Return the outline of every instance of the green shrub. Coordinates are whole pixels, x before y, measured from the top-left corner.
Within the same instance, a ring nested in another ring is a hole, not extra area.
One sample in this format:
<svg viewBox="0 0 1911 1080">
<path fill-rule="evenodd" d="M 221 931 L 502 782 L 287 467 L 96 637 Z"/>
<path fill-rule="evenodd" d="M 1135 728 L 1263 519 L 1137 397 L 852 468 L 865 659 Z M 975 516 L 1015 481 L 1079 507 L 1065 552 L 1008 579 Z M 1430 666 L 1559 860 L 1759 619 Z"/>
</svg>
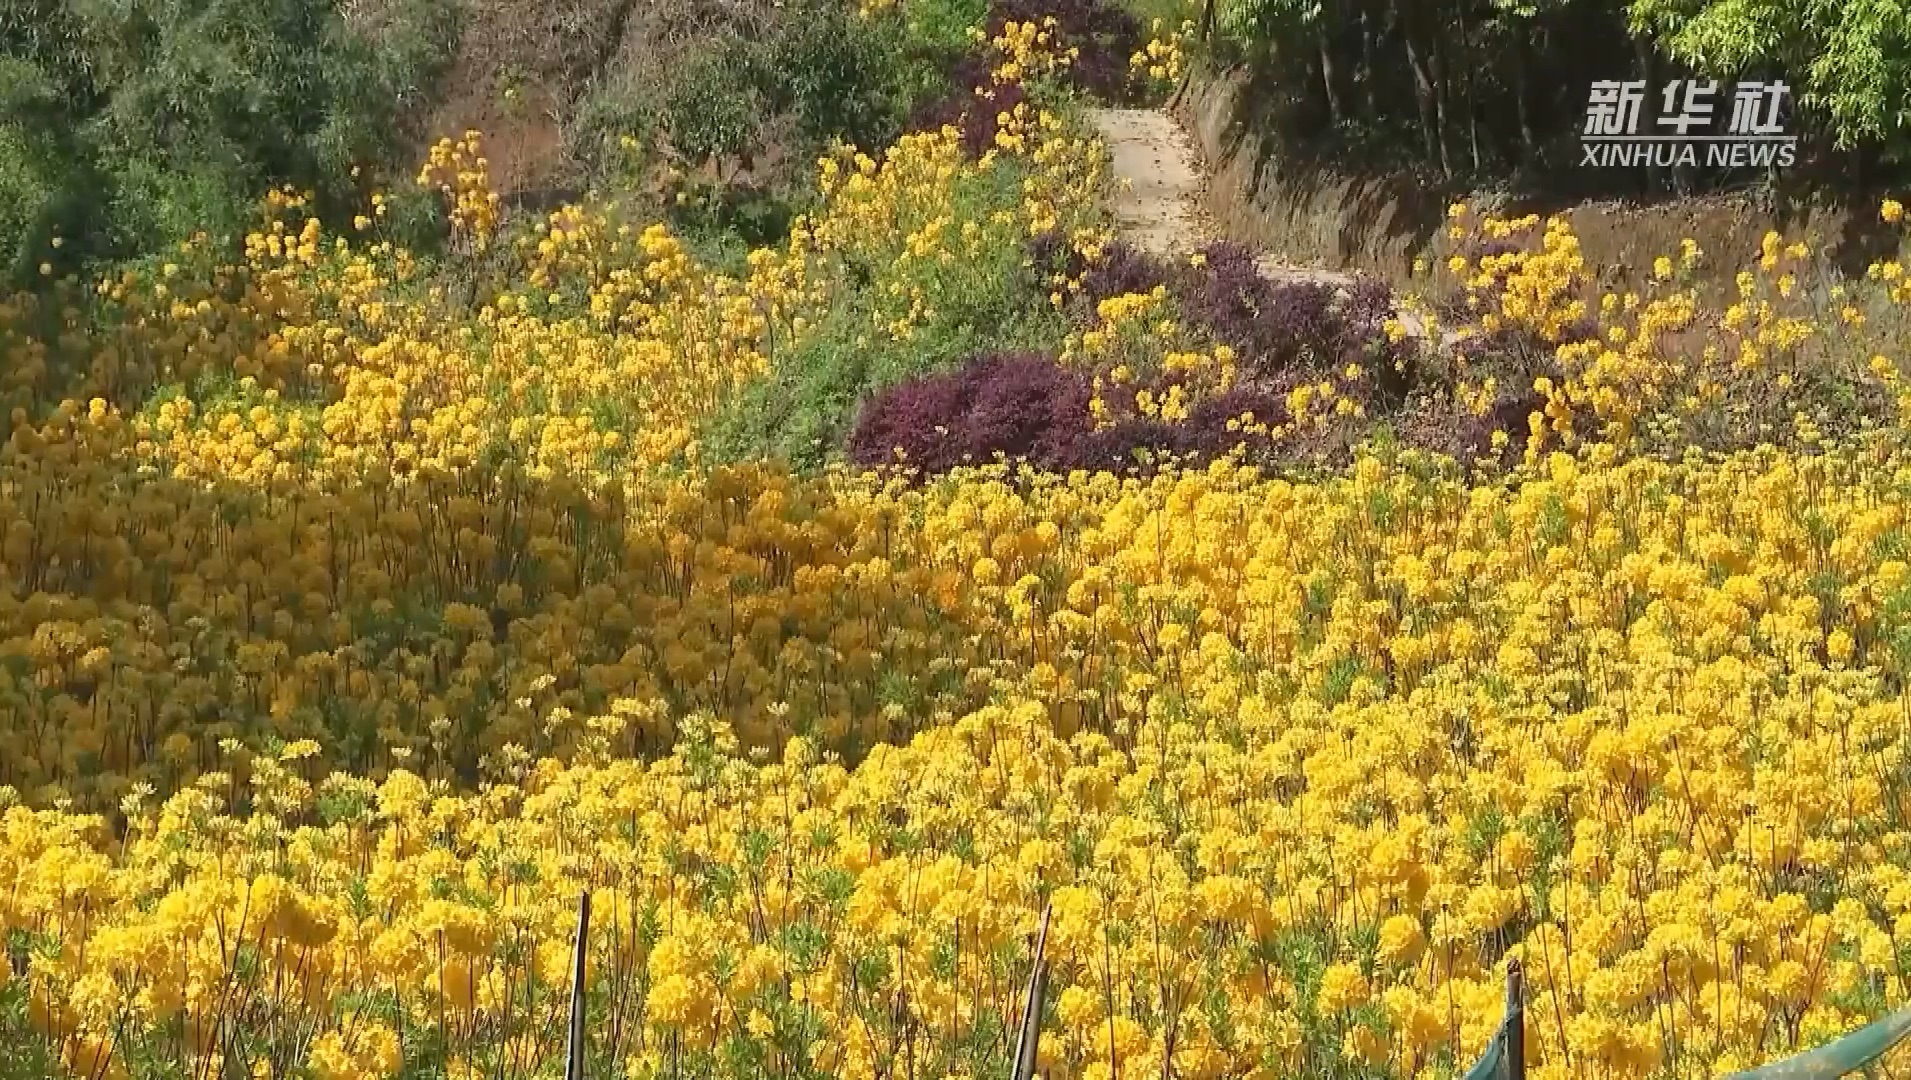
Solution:
<svg viewBox="0 0 1911 1080">
<path fill-rule="evenodd" d="M 135 254 L 158 249 L 202 231 L 213 236 L 239 235 L 251 217 L 248 197 L 256 182 L 239 148 L 210 138 L 165 148 L 138 150 L 127 146 L 105 156 L 102 164 L 107 180 L 107 211 L 100 224 L 107 249 L 117 254 Z"/>
<path fill-rule="evenodd" d="M 689 206 L 673 206 L 669 217 L 672 225 L 678 232 L 706 243 L 721 251 L 737 248 L 747 253 L 748 249 L 780 245 L 786 239 L 803 200 L 798 195 L 765 187 L 732 185 L 715 187 Z"/>
<path fill-rule="evenodd" d="M 895 22 L 862 20 L 841 0 L 796 0 L 797 16 L 781 24 L 783 31 L 770 43 L 767 94 L 774 105 L 797 116 L 801 131 L 812 140 L 825 141 L 836 138 L 870 148 L 893 140 L 915 97 L 930 89 L 931 69 L 911 63 Z"/>
<path fill-rule="evenodd" d="M 661 105 L 661 125 L 675 151 L 694 161 L 739 154 L 748 148 L 764 114 L 765 104 L 755 84 L 762 74 L 754 69 L 755 56 L 746 46 L 735 44 L 697 59 L 665 90 Z"/>
<path fill-rule="evenodd" d="M 81 196 L 88 188 L 70 139 L 57 124 L 25 122 L 22 117 L 58 115 L 59 89 L 39 68 L 23 60 L 0 57 L 0 278 L 22 283 L 37 276 L 40 265 L 62 263 L 75 249 L 54 250 L 52 238 L 75 231 L 86 208 Z"/>
<path fill-rule="evenodd" d="M 444 251 L 449 233 L 449 217 L 443 200 L 434 192 L 408 185 L 400 185 L 386 199 L 387 214 L 384 226 L 385 233 L 395 245 L 419 256 L 438 256 Z"/>
<path fill-rule="evenodd" d="M 568 156 L 584 168 L 593 183 L 623 185 L 641 181 L 641 167 L 649 158 L 659 126 L 657 112 L 648 96 L 655 90 L 625 72 L 591 86 L 578 100 L 566 130 Z M 636 141 L 635 151 L 624 143 L 626 136 Z"/>
<path fill-rule="evenodd" d="M 976 353 L 1058 348 L 1067 331 L 1061 315 L 1049 304 L 1046 285 L 1028 258 L 1020 230 L 1001 230 L 974 259 L 903 261 L 897 251 L 875 245 L 852 253 L 840 271 L 840 289 L 823 321 L 795 345 L 772 354 L 772 375 L 741 390 L 720 412 L 703 436 L 706 454 L 722 462 L 770 456 L 810 470 L 839 457 L 859 403 L 876 391 L 926 373 L 951 369 Z M 987 221 L 995 210 L 1016 206 L 1023 172 L 1004 160 L 982 175 L 957 182 L 957 220 Z M 917 288 L 931 313 L 899 341 L 886 328 L 903 318 Z"/>
<path fill-rule="evenodd" d="M 771 377 L 743 388 L 711 424 L 704 437 L 705 455 L 716 461 L 731 462 L 774 457 L 802 470 L 814 470 L 843 457 L 843 448 L 861 402 L 875 392 L 926 373 L 950 370 L 976 354 L 1054 348 L 1065 332 L 1056 317 L 1033 304 L 1020 306 L 999 324 L 958 323 L 937 327 L 911 341 L 893 342 L 871 331 L 866 311 L 836 309 L 812 338 L 780 358 Z"/>
<path fill-rule="evenodd" d="M 912 50 L 925 55 L 951 55 L 967 51 L 972 45 L 969 35 L 972 28 L 982 25 L 989 13 L 990 0 L 921 0 L 906 5 L 904 9 L 906 39 Z"/>
<path fill-rule="evenodd" d="M 674 149 L 694 161 L 766 149 L 757 143 L 778 131 L 777 119 L 791 118 L 802 146 L 782 146 L 782 150 L 808 152 L 837 139 L 865 146 L 883 145 L 897 136 L 912 104 L 941 87 L 945 54 L 961 44 L 917 41 L 908 25 L 893 19 L 865 20 L 847 0 L 788 0 L 766 30 L 755 37 L 729 36 L 715 43 L 694 62 L 684 65 L 663 92 L 660 125 Z M 959 37 L 940 23 L 931 28 L 938 36 Z"/>
</svg>

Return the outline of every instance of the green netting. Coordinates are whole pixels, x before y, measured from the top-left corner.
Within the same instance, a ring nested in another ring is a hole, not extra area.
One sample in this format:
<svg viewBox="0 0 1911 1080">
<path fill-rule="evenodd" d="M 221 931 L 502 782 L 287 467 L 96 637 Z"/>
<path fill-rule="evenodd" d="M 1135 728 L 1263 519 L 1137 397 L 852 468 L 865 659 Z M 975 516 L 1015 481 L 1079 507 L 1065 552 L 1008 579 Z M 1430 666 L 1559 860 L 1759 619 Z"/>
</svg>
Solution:
<svg viewBox="0 0 1911 1080">
<path fill-rule="evenodd" d="M 1754 1069 L 1733 1074 L 1725 1080 L 1831 1080 L 1861 1069 L 1874 1062 L 1911 1033 L 1911 1009 L 1907 1009 L 1881 1019 L 1820 1048 Z"/>
<path fill-rule="evenodd" d="M 1463 1075 L 1462 1080 L 1516 1080 L 1517 1074 L 1508 1052 L 1508 1036 L 1510 1023 L 1523 1021 L 1523 1010 L 1518 1010 L 1504 1020 L 1484 1051 L 1481 1058 Z"/>
</svg>

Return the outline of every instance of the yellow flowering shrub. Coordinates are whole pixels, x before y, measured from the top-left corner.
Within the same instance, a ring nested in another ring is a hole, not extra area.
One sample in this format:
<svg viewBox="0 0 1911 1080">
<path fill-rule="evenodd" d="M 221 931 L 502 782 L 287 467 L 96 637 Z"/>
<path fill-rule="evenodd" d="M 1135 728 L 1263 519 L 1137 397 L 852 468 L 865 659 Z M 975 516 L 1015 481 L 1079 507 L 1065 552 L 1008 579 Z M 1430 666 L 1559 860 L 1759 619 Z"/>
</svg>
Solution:
<svg viewBox="0 0 1911 1080">
<path fill-rule="evenodd" d="M 1451 207 L 1446 239 L 1456 250 L 1429 275 L 1430 294 L 1446 312 L 1446 326 L 1423 298 L 1406 304 L 1432 334 L 1450 334 L 1453 355 L 1437 357 L 1460 388 L 1475 386 L 1489 371 L 1503 380 L 1509 374 L 1535 386 L 1543 403 L 1531 427 L 1530 454 L 1594 439 L 1625 447 L 1673 453 L 1691 443 L 1730 450 L 1771 442 L 1814 443 L 1823 437 L 1900 422 L 1911 398 L 1904 397 L 1900 351 L 1911 292 L 1896 258 L 1877 261 L 1861 282 L 1844 282 L 1806 245 L 1766 234 L 1757 263 L 1737 273 L 1734 300 L 1718 307 L 1702 300 L 1687 275 L 1705 256 L 1693 240 L 1685 240 L 1678 255 L 1656 257 L 1646 293 L 1600 289 L 1565 218 L 1481 216 L 1463 203 Z M 1902 220 L 1902 205 L 1886 199 L 1880 213 L 1887 223 Z"/>
<path fill-rule="evenodd" d="M 323 1068 L 366 1069 L 380 1051 L 345 1034 L 375 1022 L 450 1029 L 456 1052 L 483 1069 L 551 1023 L 565 1002 L 547 991 L 526 1012 L 512 988 L 561 978 L 575 892 L 596 894 L 600 1033 L 644 1071 L 748 1032 L 828 1072 L 873 1075 L 890 1039 L 981 1040 L 999 1029 L 1038 907 L 1053 902 L 1057 994 L 1098 1027 L 1055 1029 L 1054 1065 L 1083 1075 L 1104 1066 L 1110 1022 L 1122 1070 L 1158 1062 L 1169 1033 L 1152 1001 L 1224 1000 L 1223 1012 L 1184 1007 L 1174 1050 L 1218 1071 L 1312 1069 L 1349 1052 L 1410 1072 L 1447 1054 L 1476 1052 L 1496 1023 L 1497 958 L 1519 948 L 1534 986 L 1530 1041 L 1541 1074 L 1630 1073 L 1757 1059 L 1796 1044 L 1768 1030 L 1768 1015 L 1794 1016 L 1798 1040 L 1824 1037 L 1905 994 L 1898 968 L 1904 840 L 1899 814 L 1907 568 L 1899 450 L 1885 443 L 1801 460 L 1771 450 L 1718 463 L 1554 459 L 1519 490 L 1471 488 L 1416 461 L 1367 458 L 1344 480 L 1297 486 L 1226 468 L 1133 481 L 975 473 L 915 491 L 841 475 L 810 494 L 869 545 L 843 563 L 790 546 L 788 612 L 840 604 L 887 577 L 890 612 L 833 617 L 835 646 L 735 723 L 679 712 L 673 752 L 641 765 L 621 740 L 671 706 L 620 699 L 570 715 L 556 683 L 528 687 L 521 739 L 567 730 L 566 763 L 500 745 L 470 781 L 421 752 L 418 771 L 326 772 L 320 738 L 271 751 L 229 740 L 163 802 L 148 783 L 125 790 L 123 836 L 75 808 L 9 809 L 0 857 L 0 918 L 35 943 L 24 982 L 50 1037 L 90 1038 L 128 1020 L 172 1033 L 181 1056 L 230 1052 L 190 1041 L 216 1011 L 337 1032 L 311 1051 Z M 877 683 L 944 673 L 982 697 L 882 706 L 853 769 L 825 749 L 840 730 L 772 739 L 837 667 L 878 671 Z M 131 673 L 106 650 L 85 705 L 132 719 Z M 743 639 L 699 661 L 749 665 Z M 1685 1034 L 1675 1048 L 1655 1034 L 1674 1016 Z M 880 641 L 938 643 L 885 655 Z M 740 539 L 770 522 L 734 517 Z M 485 620 L 446 613 L 462 635 Z"/>
<path fill-rule="evenodd" d="M 495 232 L 499 221 L 500 197 L 490 189 L 489 163 L 482 153 L 482 135 L 476 131 L 467 131 L 461 139 L 443 138 L 430 149 L 427 161 L 417 179 L 418 187 L 439 191 L 448 201 L 454 241 L 479 252 L 485 251 Z"/>
<path fill-rule="evenodd" d="M 1161 18 L 1151 20 L 1148 43 L 1130 57 L 1130 65 L 1136 77 L 1152 90 L 1159 91 L 1179 83 L 1186 73 L 1188 43 L 1194 39 L 1196 26 L 1191 19 L 1170 28 Z"/>
</svg>

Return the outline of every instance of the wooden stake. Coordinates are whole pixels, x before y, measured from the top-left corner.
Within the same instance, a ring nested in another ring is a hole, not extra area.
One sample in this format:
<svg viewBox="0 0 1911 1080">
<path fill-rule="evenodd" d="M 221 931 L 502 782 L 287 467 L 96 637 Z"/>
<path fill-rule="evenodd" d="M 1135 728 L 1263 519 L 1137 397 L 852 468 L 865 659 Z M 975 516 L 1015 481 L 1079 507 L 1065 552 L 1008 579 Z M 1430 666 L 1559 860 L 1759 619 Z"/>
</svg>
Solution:
<svg viewBox="0 0 1911 1080">
<path fill-rule="evenodd" d="M 1526 1077 L 1523 999 L 1523 974 L 1519 957 L 1509 957 L 1507 965 L 1506 1016 L 1506 1051 L 1509 1076 L 1514 1080 L 1522 1080 Z"/>
<path fill-rule="evenodd" d="M 1011 1080 L 1032 1080 L 1036 1069 L 1046 980 L 1045 948 L 1051 912 L 1051 908 L 1045 905 L 1038 930 L 1026 1002 Z"/>
<path fill-rule="evenodd" d="M 590 895 L 587 889 L 581 892 L 574 949 L 565 1074 L 565 1080 L 585 1080 L 584 1060 L 585 990 L 587 945 L 590 910 Z"/>
</svg>

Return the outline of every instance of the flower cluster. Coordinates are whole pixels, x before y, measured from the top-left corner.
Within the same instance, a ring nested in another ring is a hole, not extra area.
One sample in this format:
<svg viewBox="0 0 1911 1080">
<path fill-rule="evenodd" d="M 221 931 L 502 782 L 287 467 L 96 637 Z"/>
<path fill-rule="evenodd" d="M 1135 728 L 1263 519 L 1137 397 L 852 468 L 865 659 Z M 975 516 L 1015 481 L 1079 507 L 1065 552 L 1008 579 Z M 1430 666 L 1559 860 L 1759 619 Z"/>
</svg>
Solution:
<svg viewBox="0 0 1911 1080">
<path fill-rule="evenodd" d="M 1047 33 L 1051 48 L 1064 52 L 1068 58 L 1066 65 L 1044 65 L 1059 80 L 1104 102 L 1133 101 L 1137 88 L 1129 65 L 1131 56 L 1144 48 L 1144 25 L 1123 6 L 1100 0 L 992 0 L 984 31 L 991 39 L 1002 37 L 1012 23 L 1022 27 L 1037 26 Z"/>
<path fill-rule="evenodd" d="M 448 202 L 454 238 L 481 252 L 488 246 L 498 226 L 500 210 L 500 196 L 490 188 L 488 160 L 482 154 L 482 135 L 476 131 L 467 131 L 461 139 L 443 138 L 431 147 L 426 163 L 417 177 L 418 187 L 440 191 Z"/>
<path fill-rule="evenodd" d="M 1911 292 L 1895 259 L 1879 260 L 1862 281 L 1841 281 L 1806 245 L 1767 233 L 1757 262 L 1737 273 L 1735 295 L 1715 305 L 1688 279 L 1705 254 L 1688 238 L 1677 254 L 1657 257 L 1639 292 L 1601 289 L 1565 219 L 1477 217 L 1464 203 L 1451 207 L 1449 236 L 1457 249 L 1435 277 L 1434 290 L 1451 317 L 1457 346 L 1446 362 L 1457 393 L 1479 395 L 1487 377 L 1534 388 L 1541 404 L 1530 421 L 1531 451 L 1598 440 L 1672 452 L 1691 443 L 1723 449 L 1747 448 L 1768 440 L 1815 442 L 1833 427 L 1847 434 L 1897 421 L 1905 405 L 1896 353 Z M 1880 215 L 1889 222 L 1903 213 L 1887 200 Z"/>
<path fill-rule="evenodd" d="M 1195 32 L 1195 23 L 1189 19 L 1172 28 L 1167 27 L 1161 18 L 1151 21 L 1150 38 L 1146 45 L 1131 56 L 1130 65 L 1138 78 L 1143 79 L 1152 90 L 1159 91 L 1181 82 L 1187 67 L 1186 49 Z"/>
</svg>

